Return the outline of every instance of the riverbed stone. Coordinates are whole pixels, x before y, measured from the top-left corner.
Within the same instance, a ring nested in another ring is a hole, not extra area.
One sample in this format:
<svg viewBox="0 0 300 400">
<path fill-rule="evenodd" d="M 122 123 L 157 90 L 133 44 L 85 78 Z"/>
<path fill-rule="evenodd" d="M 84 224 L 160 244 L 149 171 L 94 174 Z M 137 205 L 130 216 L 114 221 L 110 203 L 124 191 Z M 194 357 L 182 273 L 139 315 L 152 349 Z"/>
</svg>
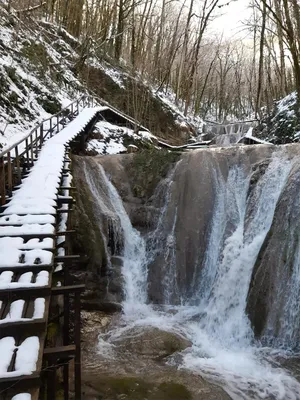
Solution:
<svg viewBox="0 0 300 400">
<path fill-rule="evenodd" d="M 125 336 L 121 336 L 120 339 L 111 342 L 120 350 L 133 353 L 137 355 L 145 356 L 153 358 L 160 359 L 167 357 L 173 354 L 184 350 L 192 345 L 191 342 L 175 333 L 166 331 L 153 327 L 144 327 L 140 329 L 135 328 L 127 332 Z"/>
</svg>

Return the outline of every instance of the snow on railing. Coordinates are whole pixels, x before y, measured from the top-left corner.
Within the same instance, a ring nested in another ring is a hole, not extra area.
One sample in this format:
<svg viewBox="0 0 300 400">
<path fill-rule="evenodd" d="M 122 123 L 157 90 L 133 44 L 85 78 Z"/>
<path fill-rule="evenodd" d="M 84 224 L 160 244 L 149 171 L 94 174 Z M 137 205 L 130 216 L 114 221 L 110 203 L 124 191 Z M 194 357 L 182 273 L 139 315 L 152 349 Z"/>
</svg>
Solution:
<svg viewBox="0 0 300 400">
<path fill-rule="evenodd" d="M 95 98 L 90 96 L 84 95 L 71 103 L 59 112 L 44 120 L 36 126 L 20 140 L 12 144 L 7 148 L 3 149 L 0 153 L 0 204 L 5 204 L 6 199 L 6 195 L 11 196 L 13 187 L 21 182 L 22 173 L 24 173 L 32 167 L 34 162 L 38 158 L 38 153 L 41 149 L 44 142 L 59 132 L 66 126 L 68 122 L 78 115 L 81 109 L 88 107 L 93 107 L 96 102 Z"/>
</svg>

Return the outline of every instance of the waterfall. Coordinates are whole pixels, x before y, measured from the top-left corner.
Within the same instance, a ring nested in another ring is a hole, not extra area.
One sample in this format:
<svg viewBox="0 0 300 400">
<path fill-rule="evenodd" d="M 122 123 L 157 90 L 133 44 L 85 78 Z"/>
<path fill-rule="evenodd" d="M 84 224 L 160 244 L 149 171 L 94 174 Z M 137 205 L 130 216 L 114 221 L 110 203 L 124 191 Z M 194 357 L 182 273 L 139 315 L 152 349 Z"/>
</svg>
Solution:
<svg viewBox="0 0 300 400">
<path fill-rule="evenodd" d="M 184 155 L 159 189 L 159 196 L 164 192 L 164 202 L 155 229 L 142 236 L 132 225 L 117 191 L 101 166 L 97 168 L 105 194 L 98 192 L 100 197 L 105 197 L 105 201 L 99 199 L 99 206 L 103 212 L 112 213 L 118 222 L 123 242 L 123 261 L 125 326 L 118 332 L 118 336 L 135 326 L 142 327 L 148 325 L 178 333 L 191 341 L 194 345 L 181 353 L 180 357 L 169 358 L 169 363 L 201 375 L 221 385 L 234 400 L 266 399 L 287 400 L 300 400 L 300 383 L 279 364 L 277 356 L 287 357 L 286 353 L 276 347 L 276 341 L 270 342 L 273 347 L 263 347 L 254 334 L 246 310 L 248 293 L 254 268 L 274 221 L 277 207 L 284 192 L 296 159 L 286 148 L 278 149 L 271 146 L 250 146 L 247 150 L 243 148 L 223 150 L 219 149 L 201 150 Z M 288 289 L 291 293 L 287 295 L 280 309 L 284 311 L 279 330 L 275 328 L 279 311 L 270 314 L 266 328 L 271 336 L 277 334 L 287 342 L 295 340 L 297 336 L 291 326 L 296 320 L 300 323 L 298 299 L 300 292 L 300 242 L 296 236 L 293 257 Z M 146 304 L 153 298 L 158 305 Z M 278 289 L 277 298 L 279 303 L 282 290 Z M 270 309 L 276 309 L 276 304 L 269 304 Z"/>
<path fill-rule="evenodd" d="M 241 341 L 250 340 L 252 333 L 245 312 L 247 295 L 253 267 L 260 249 L 271 226 L 276 205 L 286 181 L 292 165 L 291 161 L 283 159 L 281 155 L 275 154 L 265 173 L 256 185 L 252 196 L 247 197 L 249 186 L 250 176 L 245 174 L 242 168 L 235 166 L 230 170 L 227 183 L 227 191 L 224 195 L 227 211 L 227 221 L 232 227 L 232 233 L 226 238 L 222 252 L 219 257 L 219 263 L 217 263 L 217 272 L 209 302 L 205 309 L 206 317 L 202 326 L 212 335 L 217 335 L 223 341 L 236 345 Z M 211 274 L 215 274 L 214 266 Z M 211 237 L 210 241 L 214 241 L 214 237 Z M 213 267 L 209 265 L 204 267 Z"/>
<path fill-rule="evenodd" d="M 146 252 L 145 241 L 137 230 L 133 228 L 125 209 L 121 198 L 116 189 L 107 176 L 103 168 L 100 164 L 95 163 L 95 167 L 98 173 L 95 176 L 95 170 L 90 175 L 85 167 L 85 174 L 90 188 L 99 208 L 99 213 L 108 216 L 112 226 L 113 232 L 117 239 L 123 242 L 121 255 L 123 260 L 122 273 L 124 280 L 124 294 L 125 300 L 123 304 L 124 311 L 129 313 L 137 309 L 140 305 L 144 305 L 147 300 L 147 275 Z M 93 182 L 96 178 L 97 183 Z"/>
</svg>

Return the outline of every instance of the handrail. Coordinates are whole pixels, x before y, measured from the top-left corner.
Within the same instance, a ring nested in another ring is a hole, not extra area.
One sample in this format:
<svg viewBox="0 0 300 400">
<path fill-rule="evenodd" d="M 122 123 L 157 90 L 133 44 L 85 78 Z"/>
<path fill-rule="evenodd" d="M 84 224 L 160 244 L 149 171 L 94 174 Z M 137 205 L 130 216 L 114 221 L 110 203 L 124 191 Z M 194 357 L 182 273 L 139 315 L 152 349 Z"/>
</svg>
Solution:
<svg viewBox="0 0 300 400">
<path fill-rule="evenodd" d="M 36 131 L 43 126 L 45 122 L 49 121 L 58 117 L 71 107 L 71 113 L 73 113 L 74 104 L 77 104 L 77 112 L 79 105 L 80 101 L 89 98 L 94 99 L 90 96 L 84 95 L 79 98 L 75 100 L 67 106 L 61 109 L 58 113 L 54 114 L 47 118 L 43 120 L 37 125 L 25 136 L 17 142 L 13 143 L 10 147 L 1 152 L 0 153 L 0 158 L 4 157 L 5 155 L 13 149 L 31 136 Z M 66 117 L 66 114 L 62 116 Z"/>
<path fill-rule="evenodd" d="M 79 114 L 81 103 L 83 108 L 87 107 L 92 107 L 96 104 L 106 105 L 115 112 L 124 117 L 138 128 L 148 130 L 135 120 L 129 116 L 112 106 L 103 99 L 94 95 L 86 94 L 75 100 L 66 107 L 62 109 L 57 113 L 43 120 L 21 139 L 0 152 L 0 205 L 4 205 L 8 196 L 12 196 L 12 190 L 17 184 L 21 183 L 22 175 L 30 169 L 33 165 L 38 156 L 38 153 L 47 137 L 50 136 L 50 138 L 64 128 L 68 119 L 70 120 Z M 69 112 L 65 113 L 67 109 Z"/>
<path fill-rule="evenodd" d="M 22 174 L 31 168 L 38 156 L 38 153 L 42 146 L 48 135 L 51 137 L 62 129 L 63 129 L 67 122 L 67 119 L 71 120 L 79 114 L 80 107 L 85 108 L 86 106 L 91 107 L 99 101 L 92 96 L 88 95 L 83 95 L 62 109 L 57 113 L 42 121 L 30 131 L 27 135 L 4 150 L 0 154 L 0 204 L 4 205 L 6 201 L 7 195 L 11 197 L 13 187 L 21 182 Z M 19 148 L 19 146 L 23 144 L 22 148 Z M 67 109 L 69 112 L 65 113 Z"/>
</svg>

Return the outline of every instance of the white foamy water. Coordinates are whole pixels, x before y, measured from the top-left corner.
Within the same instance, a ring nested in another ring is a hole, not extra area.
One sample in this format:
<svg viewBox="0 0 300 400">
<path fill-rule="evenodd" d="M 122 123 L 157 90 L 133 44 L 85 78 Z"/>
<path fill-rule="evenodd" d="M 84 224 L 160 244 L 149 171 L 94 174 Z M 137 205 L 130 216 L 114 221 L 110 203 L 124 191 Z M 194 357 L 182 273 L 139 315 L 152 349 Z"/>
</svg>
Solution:
<svg viewBox="0 0 300 400">
<path fill-rule="evenodd" d="M 101 213 L 108 217 L 113 224 L 114 232 L 123 243 L 123 247 L 122 256 L 123 260 L 122 273 L 124 280 L 124 288 L 125 300 L 123 306 L 125 313 L 133 313 L 140 309 L 143 310 L 147 300 L 147 274 L 146 251 L 145 242 L 138 231 L 134 229 L 123 205 L 122 200 L 117 191 L 107 176 L 102 166 L 96 163 L 94 167 L 99 171 L 99 176 L 92 174 L 85 167 L 85 175 L 91 191 L 94 197 L 97 201 L 98 209 L 96 213 Z"/>
<path fill-rule="evenodd" d="M 118 216 L 120 220 L 120 225 L 122 229 L 124 244 L 122 273 L 124 278 L 125 301 L 123 305 L 125 313 L 133 312 L 140 308 L 142 309 L 147 300 L 147 275 L 146 252 L 145 242 L 138 231 L 132 227 L 132 225 L 124 207 L 122 200 L 116 189 L 106 175 L 102 166 L 98 166 L 103 177 L 104 182 L 108 191 L 108 195 L 111 201 L 111 205 L 114 211 Z"/>
<path fill-rule="evenodd" d="M 195 287 L 197 292 L 181 306 L 173 306 L 155 307 L 147 304 L 147 256 L 143 239 L 133 228 L 117 192 L 106 176 L 105 180 L 114 209 L 119 216 L 124 233 L 124 271 L 126 296 L 122 326 L 105 336 L 107 341 L 123 336 L 134 327 L 152 326 L 164 330 L 173 332 L 189 339 L 194 344 L 181 354 L 181 360 L 170 358 L 169 363 L 196 372 L 210 380 L 221 385 L 234 400 L 246 399 L 300 400 L 300 383 L 278 364 L 272 348 L 263 348 L 255 342 L 248 318 L 245 313 L 247 295 L 253 268 L 260 249 L 271 226 L 277 202 L 289 175 L 293 162 L 280 152 L 274 155 L 265 173 L 259 180 L 249 198 L 248 194 L 251 174 L 241 166 L 231 167 L 226 182 L 220 175 L 215 178 L 217 193 L 209 243 L 201 277 Z M 174 258 L 176 254 L 174 242 L 176 215 L 168 238 L 170 246 L 166 251 L 167 259 L 173 262 L 163 267 L 166 273 L 163 283 L 166 303 L 172 298 L 171 287 L 176 291 L 176 275 Z M 297 288 L 299 272 L 296 268 L 294 281 Z M 152 247 L 149 259 L 155 250 Z M 170 199 L 166 194 L 166 205 Z M 163 225 L 163 217 L 158 223 Z"/>
</svg>

